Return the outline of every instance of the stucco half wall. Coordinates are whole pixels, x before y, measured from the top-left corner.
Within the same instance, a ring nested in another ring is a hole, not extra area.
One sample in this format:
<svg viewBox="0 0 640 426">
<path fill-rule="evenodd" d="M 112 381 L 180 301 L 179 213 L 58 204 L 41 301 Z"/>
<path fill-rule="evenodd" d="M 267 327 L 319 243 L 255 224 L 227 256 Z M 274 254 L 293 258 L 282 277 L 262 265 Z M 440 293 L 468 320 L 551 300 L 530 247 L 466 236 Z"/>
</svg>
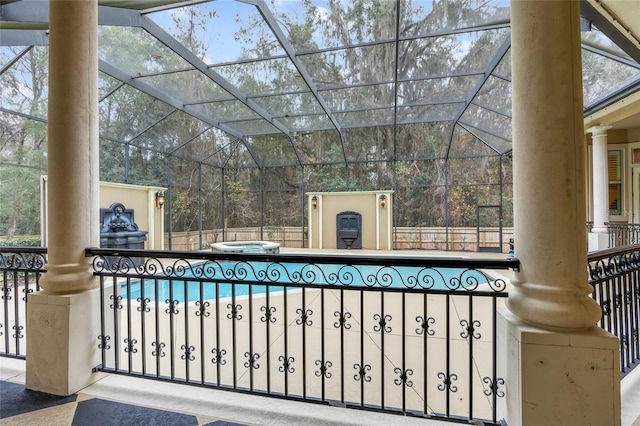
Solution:
<svg viewBox="0 0 640 426">
<path fill-rule="evenodd" d="M 107 208 L 117 202 L 121 203 L 128 209 L 134 209 L 134 220 L 139 229 L 148 231 L 145 249 L 152 250 L 164 250 L 164 206 L 158 207 L 156 203 L 156 192 L 164 192 L 166 188 L 104 182 L 100 182 L 99 208 Z M 41 176 L 41 203 L 42 225 L 41 232 L 42 246 L 47 246 L 47 205 L 46 201 L 47 187 L 47 176 Z M 96 231 L 99 230 L 100 217 L 95 217 Z"/>
<path fill-rule="evenodd" d="M 349 211 L 361 214 L 362 220 L 361 240 L 363 249 L 384 250 L 392 250 L 393 208 L 393 191 L 383 191 L 343 192 L 307 192 L 307 197 L 309 224 L 309 248 L 328 249 L 334 249 L 338 248 L 336 218 L 339 213 Z"/>
</svg>

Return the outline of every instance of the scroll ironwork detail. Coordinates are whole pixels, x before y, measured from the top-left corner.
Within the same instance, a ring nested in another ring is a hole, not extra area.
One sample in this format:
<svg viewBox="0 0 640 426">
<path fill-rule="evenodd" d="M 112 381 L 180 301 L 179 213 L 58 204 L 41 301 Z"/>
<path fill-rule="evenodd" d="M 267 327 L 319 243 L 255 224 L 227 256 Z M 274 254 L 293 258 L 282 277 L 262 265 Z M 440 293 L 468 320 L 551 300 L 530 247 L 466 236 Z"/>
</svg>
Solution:
<svg viewBox="0 0 640 426">
<path fill-rule="evenodd" d="M 370 382 L 372 377 L 368 375 L 368 372 L 371 371 L 371 365 L 367 364 L 362 365 L 358 363 L 354 363 L 353 367 L 356 371 L 356 375 L 355 373 L 354 378 L 355 381 L 359 381 L 361 380 L 365 382 Z"/>
<path fill-rule="evenodd" d="M 458 388 L 452 383 L 458 379 L 457 374 L 446 374 L 440 371 L 437 375 L 443 382 L 437 386 L 438 390 L 443 391 L 447 390 L 453 393 L 457 392 Z"/>
<path fill-rule="evenodd" d="M 217 348 L 213 348 L 211 352 L 213 354 L 213 358 L 211 360 L 212 363 L 222 365 L 226 364 L 226 360 L 223 359 L 224 355 L 228 352 L 224 349 L 222 349 L 218 350 Z"/>
<path fill-rule="evenodd" d="M 413 369 L 406 369 L 404 370 L 398 367 L 397 367 L 395 368 L 394 369 L 394 373 L 399 375 L 399 377 L 395 379 L 394 378 L 394 383 L 399 386 L 404 384 L 408 387 L 412 387 L 413 383 L 409 378 L 413 373 Z"/>
<path fill-rule="evenodd" d="M 315 363 L 319 368 L 314 374 L 318 377 L 332 378 L 332 373 L 328 371 L 331 366 L 332 366 L 332 362 L 328 361 L 316 360 Z"/>
</svg>

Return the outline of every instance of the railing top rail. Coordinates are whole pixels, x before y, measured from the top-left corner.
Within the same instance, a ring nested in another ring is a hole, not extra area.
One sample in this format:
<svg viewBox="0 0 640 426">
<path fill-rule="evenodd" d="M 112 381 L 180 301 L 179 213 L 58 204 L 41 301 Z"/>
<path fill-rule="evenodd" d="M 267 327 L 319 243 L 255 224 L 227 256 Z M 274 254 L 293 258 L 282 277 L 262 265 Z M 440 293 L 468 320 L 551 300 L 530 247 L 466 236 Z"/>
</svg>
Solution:
<svg viewBox="0 0 640 426">
<path fill-rule="evenodd" d="M 326 254 L 308 254 L 290 253 L 268 254 L 178 251 L 167 251 L 147 250 L 86 248 L 85 253 L 88 258 L 95 255 L 104 256 L 117 256 L 148 257 L 172 259 L 181 258 L 199 260 L 221 260 L 267 262 L 314 263 L 334 264 L 392 266 L 472 268 L 470 269 L 495 269 L 499 270 L 516 269 L 520 266 L 520 262 L 517 258 L 511 257 L 500 259 L 493 259 L 456 257 L 414 256 L 382 255 Z"/>
<path fill-rule="evenodd" d="M 588 262 L 593 262 L 612 257 L 640 251 L 640 244 L 634 244 L 630 245 L 620 246 L 614 248 L 606 249 L 597 251 L 589 252 L 587 258 Z"/>
<path fill-rule="evenodd" d="M 47 263 L 47 249 L 43 247 L 0 247 L 0 269 L 4 271 L 21 271 L 46 272 L 45 268 Z"/>
<path fill-rule="evenodd" d="M 0 253 L 7 253 L 11 254 L 16 253 L 22 253 L 47 254 L 47 247 L 26 247 L 4 246 L 0 246 Z"/>
<path fill-rule="evenodd" d="M 623 226 L 634 227 L 640 227 L 640 223 L 636 223 L 620 222 L 605 222 L 605 225 L 610 226 L 620 226 L 625 227 Z"/>
</svg>

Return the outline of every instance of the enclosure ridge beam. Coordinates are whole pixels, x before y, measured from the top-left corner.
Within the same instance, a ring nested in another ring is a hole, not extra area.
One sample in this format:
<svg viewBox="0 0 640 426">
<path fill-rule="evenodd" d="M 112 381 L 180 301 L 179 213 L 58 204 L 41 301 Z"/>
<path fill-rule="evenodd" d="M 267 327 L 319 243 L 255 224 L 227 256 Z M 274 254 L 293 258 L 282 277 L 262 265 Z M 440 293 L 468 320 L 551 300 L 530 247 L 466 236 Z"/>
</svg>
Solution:
<svg viewBox="0 0 640 426">
<path fill-rule="evenodd" d="M 401 119 L 397 122 L 400 124 L 413 124 L 436 123 L 450 123 L 452 119 L 433 118 L 429 119 Z M 306 128 L 303 132 L 326 131 L 336 130 L 327 124 L 326 126 L 318 126 Z M 355 129 L 367 127 L 371 127 L 371 123 L 364 123 L 362 124 L 344 125 L 342 129 Z M 251 132 L 246 132 L 244 135 L 248 137 L 253 136 L 258 136 L 268 134 L 281 134 L 278 132 L 267 133 L 263 132 L 259 133 Z M 391 126 L 394 124 L 391 122 L 387 123 L 379 123 L 378 126 L 380 127 Z M 386 109 L 392 109 L 391 107 Z"/>
<path fill-rule="evenodd" d="M 287 59 L 289 55 L 285 54 L 275 54 L 277 55 L 272 55 L 259 58 L 252 58 L 231 60 L 229 61 L 217 62 L 214 64 L 210 65 L 210 67 L 221 67 L 237 65 L 250 64 L 261 62 L 271 61 L 277 59 Z"/>
<path fill-rule="evenodd" d="M 193 71 L 196 70 L 194 66 L 187 66 L 164 71 L 151 72 L 145 73 L 138 72 L 134 78 L 142 78 L 160 76 L 165 76 L 173 74 L 179 74 L 183 72 Z"/>
<path fill-rule="evenodd" d="M 484 72 L 465 72 L 446 74 L 440 74 L 428 75 L 420 77 L 404 78 L 396 80 L 402 83 L 407 82 L 425 81 L 430 80 L 456 78 L 474 76 L 481 76 Z M 317 91 L 322 92 L 330 90 L 336 90 L 360 87 L 367 87 L 388 84 L 395 84 L 395 79 L 368 82 L 362 82 L 350 84 L 332 85 L 326 85 Z M 308 93 L 308 90 L 290 90 L 276 93 L 266 92 L 247 95 L 248 99 L 283 95 L 290 94 L 297 94 Z M 162 75 L 191 70 L 195 68 L 190 68 L 179 69 L 168 71 L 142 74 L 138 77 L 145 77 L 149 76 Z M 224 63 L 228 65 L 236 65 L 248 62 L 260 62 L 265 60 L 263 59 L 249 61 L 237 61 Z M 275 58 L 282 59 L 289 58 L 285 54 L 269 57 L 270 60 Z M 209 67 L 214 68 L 223 64 L 217 64 Z M 296 56 L 304 56 L 297 53 Z"/>
</svg>

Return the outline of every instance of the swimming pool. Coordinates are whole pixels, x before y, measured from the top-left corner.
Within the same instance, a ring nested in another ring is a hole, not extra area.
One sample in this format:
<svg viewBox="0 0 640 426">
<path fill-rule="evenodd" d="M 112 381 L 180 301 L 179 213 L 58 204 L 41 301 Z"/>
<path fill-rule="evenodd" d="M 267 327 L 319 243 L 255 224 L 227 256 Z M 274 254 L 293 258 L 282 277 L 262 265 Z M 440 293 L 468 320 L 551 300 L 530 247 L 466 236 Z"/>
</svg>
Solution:
<svg viewBox="0 0 640 426">
<path fill-rule="evenodd" d="M 299 289 L 310 284 L 321 284 L 336 288 L 372 287 L 383 288 L 421 288 L 437 290 L 472 290 L 491 281 L 492 277 L 481 271 L 457 268 L 440 268 L 403 266 L 399 267 L 386 267 L 375 265 L 353 265 L 270 262 L 224 261 L 222 262 L 207 262 L 188 268 L 181 272 L 179 277 L 168 279 L 164 277 L 145 278 L 143 287 L 140 280 L 133 280 L 129 283 L 131 299 L 145 298 L 162 301 L 170 299 L 180 302 L 187 300 L 191 302 L 236 296 L 237 297 L 268 292 L 282 292 L 285 287 L 289 289 Z M 129 294 L 126 282 L 121 287 L 123 299 Z"/>
</svg>

